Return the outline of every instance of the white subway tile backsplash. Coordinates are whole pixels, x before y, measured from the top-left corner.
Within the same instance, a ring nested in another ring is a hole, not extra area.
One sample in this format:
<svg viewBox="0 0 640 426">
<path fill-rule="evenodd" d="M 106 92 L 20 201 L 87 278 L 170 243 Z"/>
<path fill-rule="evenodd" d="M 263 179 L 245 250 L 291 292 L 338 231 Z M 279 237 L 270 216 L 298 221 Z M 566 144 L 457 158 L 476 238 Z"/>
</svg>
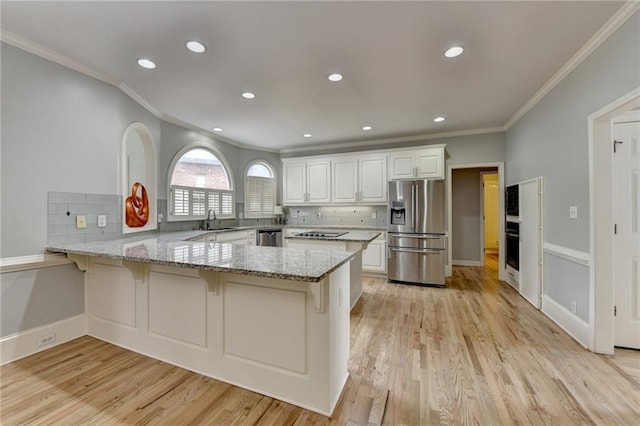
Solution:
<svg viewBox="0 0 640 426">
<path fill-rule="evenodd" d="M 121 197 L 116 195 L 94 194 L 86 194 L 86 204 L 117 204 Z"/>
<path fill-rule="evenodd" d="M 121 230 L 122 224 L 121 197 L 117 195 L 64 193 L 51 191 L 48 195 L 48 244 L 85 242 L 97 240 L 107 240 L 120 238 L 122 234 Z M 75 222 L 77 215 L 86 215 L 87 228 L 81 229 L 76 229 Z M 103 228 L 97 228 L 97 214 L 107 214 L 107 226 Z"/>
</svg>

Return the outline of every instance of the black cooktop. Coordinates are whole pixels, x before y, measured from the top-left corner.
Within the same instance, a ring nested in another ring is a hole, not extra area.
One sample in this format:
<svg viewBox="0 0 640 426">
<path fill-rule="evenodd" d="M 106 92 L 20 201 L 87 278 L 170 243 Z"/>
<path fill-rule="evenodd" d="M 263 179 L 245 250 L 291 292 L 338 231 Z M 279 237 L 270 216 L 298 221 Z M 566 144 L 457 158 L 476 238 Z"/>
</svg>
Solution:
<svg viewBox="0 0 640 426">
<path fill-rule="evenodd" d="M 334 238 L 345 234 L 348 232 L 344 232 L 318 231 L 308 231 L 306 232 L 295 234 L 295 236 L 308 237 L 315 237 Z"/>
</svg>

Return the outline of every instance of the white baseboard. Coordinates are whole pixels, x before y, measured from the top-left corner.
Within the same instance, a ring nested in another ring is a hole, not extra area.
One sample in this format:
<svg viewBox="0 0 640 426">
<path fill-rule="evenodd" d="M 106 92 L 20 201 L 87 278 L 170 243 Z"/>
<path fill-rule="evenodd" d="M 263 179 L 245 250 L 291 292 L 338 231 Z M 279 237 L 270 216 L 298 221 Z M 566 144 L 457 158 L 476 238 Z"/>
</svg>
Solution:
<svg viewBox="0 0 640 426">
<path fill-rule="evenodd" d="M 585 348 L 588 348 L 590 329 L 589 324 L 584 321 L 572 313 L 567 309 L 546 295 L 543 295 L 542 300 L 542 307 L 541 311 L 554 322 Z"/>
<path fill-rule="evenodd" d="M 457 260 L 453 259 L 455 260 L 452 260 L 452 264 L 458 266 L 483 266 L 483 262 L 481 261 L 458 260 Z"/>
<path fill-rule="evenodd" d="M 13 334 L 0 339 L 0 366 L 51 348 L 58 345 L 83 336 L 87 334 L 87 326 L 86 315 L 82 314 L 73 317 L 40 327 Z M 55 333 L 56 341 L 38 348 L 37 342 L 39 337 Z"/>
</svg>

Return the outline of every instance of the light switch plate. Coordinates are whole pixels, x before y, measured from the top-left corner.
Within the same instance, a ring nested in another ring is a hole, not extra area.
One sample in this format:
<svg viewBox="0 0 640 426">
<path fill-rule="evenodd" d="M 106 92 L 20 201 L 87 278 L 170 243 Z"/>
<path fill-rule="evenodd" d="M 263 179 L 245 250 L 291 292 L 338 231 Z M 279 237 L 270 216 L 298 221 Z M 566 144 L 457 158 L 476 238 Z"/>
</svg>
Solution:
<svg viewBox="0 0 640 426">
<path fill-rule="evenodd" d="M 86 215 L 77 215 L 76 218 L 76 227 L 77 229 L 81 229 L 86 228 Z"/>
<path fill-rule="evenodd" d="M 577 219 L 578 217 L 578 210 L 577 206 L 570 206 L 569 213 L 569 218 L 572 219 Z"/>
<path fill-rule="evenodd" d="M 102 228 L 106 227 L 106 215 L 98 215 L 97 218 L 97 226 L 98 228 Z"/>
</svg>

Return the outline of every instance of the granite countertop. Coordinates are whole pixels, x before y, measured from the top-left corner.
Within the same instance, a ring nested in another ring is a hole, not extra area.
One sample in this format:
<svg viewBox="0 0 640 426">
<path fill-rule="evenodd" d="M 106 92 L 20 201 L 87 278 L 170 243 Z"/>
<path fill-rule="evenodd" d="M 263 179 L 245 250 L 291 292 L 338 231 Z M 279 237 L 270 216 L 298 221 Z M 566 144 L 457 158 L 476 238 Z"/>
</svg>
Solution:
<svg viewBox="0 0 640 426">
<path fill-rule="evenodd" d="M 336 236 L 303 236 L 293 235 L 285 237 L 287 239 L 310 240 L 339 241 L 348 242 L 368 243 L 376 239 L 380 234 L 380 232 L 370 231 L 349 231 L 342 235 Z"/>
<path fill-rule="evenodd" d="M 332 272 L 356 256 L 357 252 L 315 249 L 265 247 L 245 245 L 236 245 L 229 243 L 211 243 L 188 241 L 200 237 L 212 231 L 186 231 L 166 233 L 147 233 L 143 235 L 128 237 L 116 240 L 54 245 L 47 247 L 49 251 L 101 257 L 139 262 L 215 271 L 308 282 L 319 282 Z"/>
</svg>

